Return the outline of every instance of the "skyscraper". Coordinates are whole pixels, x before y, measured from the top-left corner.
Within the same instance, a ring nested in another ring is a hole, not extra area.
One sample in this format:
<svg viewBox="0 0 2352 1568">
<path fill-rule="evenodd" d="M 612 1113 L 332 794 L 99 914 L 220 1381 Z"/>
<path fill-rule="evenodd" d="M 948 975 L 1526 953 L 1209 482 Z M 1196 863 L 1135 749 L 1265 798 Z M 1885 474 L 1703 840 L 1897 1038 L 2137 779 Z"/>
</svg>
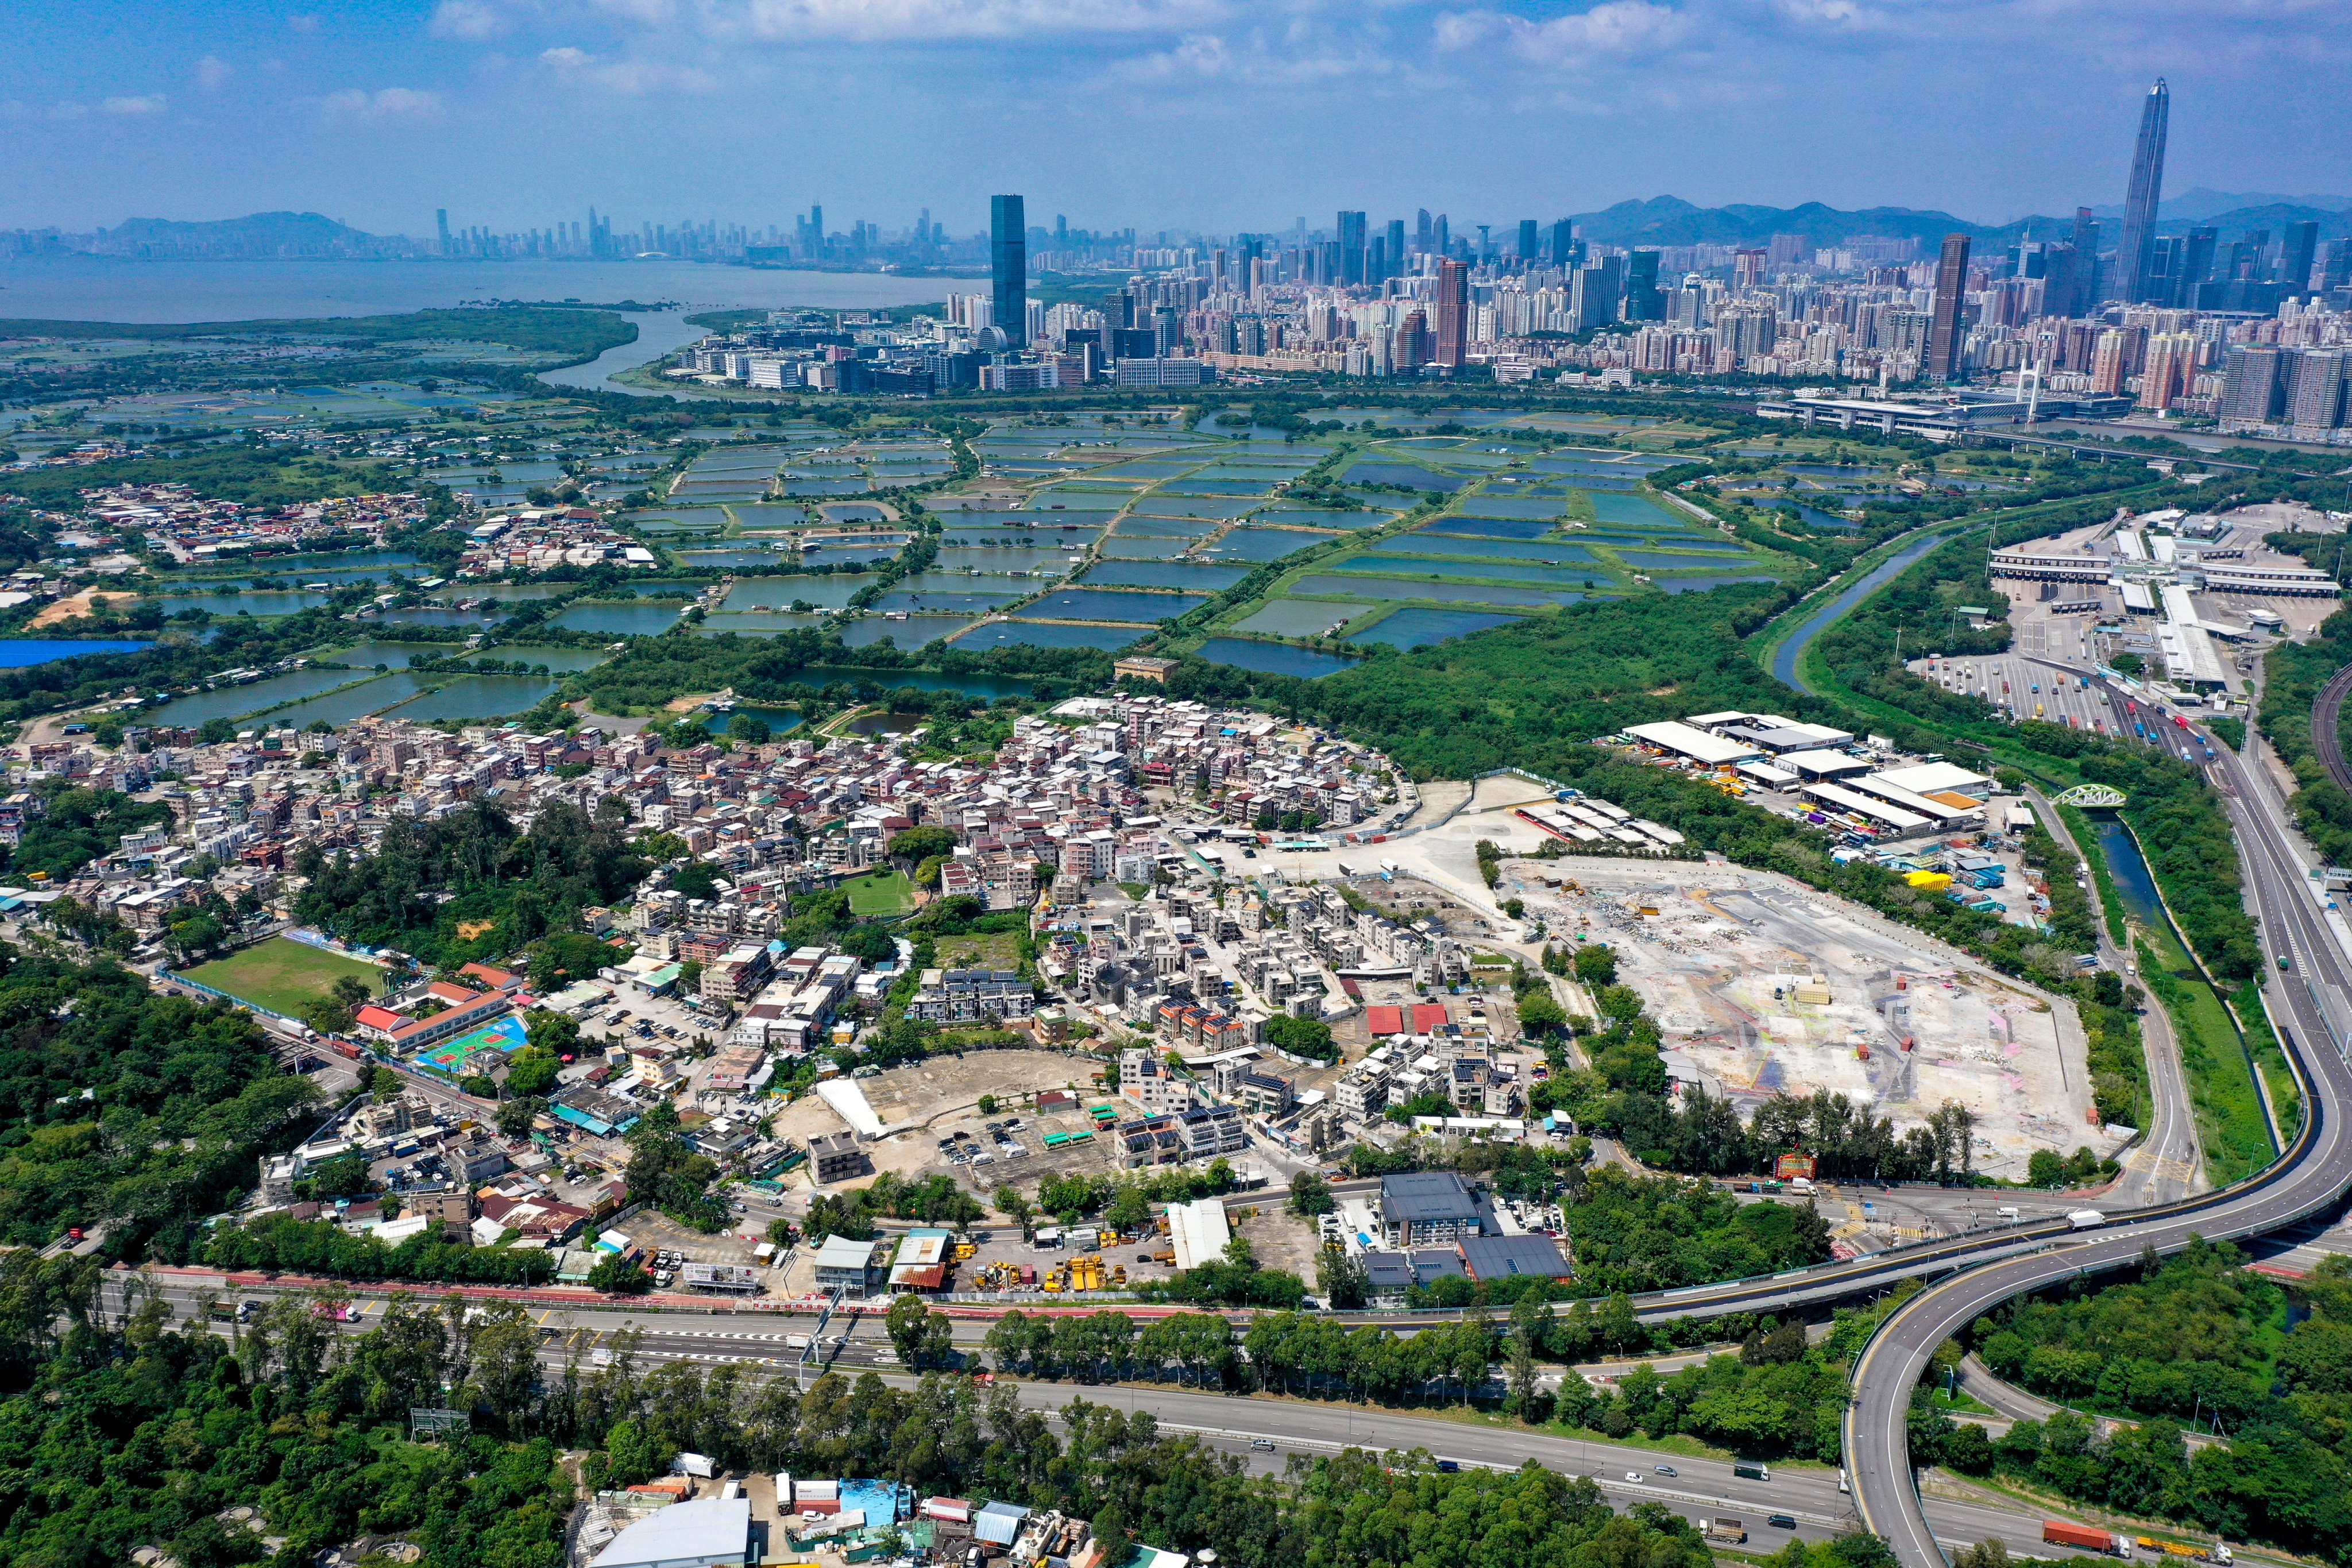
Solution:
<svg viewBox="0 0 2352 1568">
<path fill-rule="evenodd" d="M 1947 235 L 1939 256 L 1931 315 L 1927 359 L 1922 372 L 1926 376 L 1948 382 L 1962 380 L 1963 307 L 1971 240 L 1964 232 Z"/>
<path fill-rule="evenodd" d="M 440 254 L 446 257 L 452 253 L 452 241 L 446 208 L 436 208 L 436 219 Z"/>
<path fill-rule="evenodd" d="M 1567 268 L 1573 261 L 1574 225 L 1570 220 L 1564 218 L 1555 221 L 1551 227 L 1551 247 L 1549 259 L 1553 267 Z"/>
<path fill-rule="evenodd" d="M 1009 348 L 1026 347 L 1026 318 L 1025 216 L 1024 198 L 1018 195 L 992 195 L 992 301 L 995 326 L 1004 332 Z"/>
<path fill-rule="evenodd" d="M 1654 321 L 1664 320 L 1664 300 L 1658 287 L 1659 250 L 1638 248 L 1632 251 L 1627 270 L 1624 318 L 1627 321 Z"/>
<path fill-rule="evenodd" d="M 1367 215 L 1361 211 L 1342 211 L 1338 214 L 1339 275 L 1336 280 L 1347 285 L 1360 285 L 1366 281 L 1367 239 Z"/>
<path fill-rule="evenodd" d="M 1522 268 L 1534 266 L 1539 258 L 1538 247 L 1538 225 L 1537 220 L 1531 218 L 1519 221 L 1517 228 L 1517 254 Z"/>
<path fill-rule="evenodd" d="M 2289 223 L 2285 227 L 2278 279 L 2288 295 L 2301 295 L 2309 291 L 2311 275 L 2317 258 L 2318 224 L 2315 221 Z"/>
<path fill-rule="evenodd" d="M 1386 241 L 1385 269 L 1381 275 L 1383 279 L 1402 275 L 1404 269 L 1405 242 L 1405 226 L 1402 218 L 1389 220 L 1386 229 Z"/>
<path fill-rule="evenodd" d="M 1467 264 L 1449 258 L 1440 263 L 1432 307 L 1431 325 L 1434 341 L 1430 363 L 1457 368 L 1465 363 L 1467 337 Z"/>
<path fill-rule="evenodd" d="M 2146 97 L 2126 199 L 2116 279 L 2126 303 L 2148 301 L 2153 285 L 2149 275 L 2161 190 L 2168 118 L 2168 88 L 2160 77 Z"/>
<path fill-rule="evenodd" d="M 2076 256 L 2076 308 L 2069 314 L 2086 314 L 2102 300 L 2099 250 L 2101 226 L 2089 207 L 2077 207 L 2073 241 Z"/>
<path fill-rule="evenodd" d="M 2213 260 L 2219 230 L 2210 226 L 2192 227 L 2184 242 L 2176 242 L 2174 248 L 2173 286 L 2169 291 L 2170 303 L 2180 308 L 2195 309 L 2200 307 L 2199 289 L 2213 276 Z"/>
</svg>

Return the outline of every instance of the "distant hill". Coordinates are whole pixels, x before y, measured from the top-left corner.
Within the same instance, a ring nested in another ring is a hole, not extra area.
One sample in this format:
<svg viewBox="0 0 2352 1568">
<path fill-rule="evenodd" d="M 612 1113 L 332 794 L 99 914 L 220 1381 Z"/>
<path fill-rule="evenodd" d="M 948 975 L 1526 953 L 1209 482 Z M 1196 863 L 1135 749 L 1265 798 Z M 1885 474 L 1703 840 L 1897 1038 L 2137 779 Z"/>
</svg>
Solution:
<svg viewBox="0 0 2352 1568">
<path fill-rule="evenodd" d="M 277 258 L 380 257 L 414 254 L 415 245 L 405 237 L 375 236 L 316 213 L 270 212 L 228 219 L 196 222 L 132 217 L 113 229 L 98 231 L 88 245 L 90 253 L 138 258 Z"/>
<path fill-rule="evenodd" d="M 1616 246 L 1765 245 L 1774 234 L 1801 234 L 1809 243 L 1824 247 L 1858 235 L 1914 236 L 1928 255 L 1948 233 L 1967 233 L 1980 247 L 2012 244 L 2026 235 L 2055 240 L 2072 232 L 2074 214 L 2033 215 L 1997 225 L 1975 223 L 1942 211 L 1885 206 L 1844 211 L 1816 202 L 1788 208 L 1739 204 L 1706 208 L 1668 195 L 1643 200 L 1630 200 L 1574 217 L 1590 239 Z M 2181 233 L 2197 224 L 2217 226 L 2226 237 L 2245 229 L 2268 228 L 2275 240 L 2288 222 L 2317 221 L 2323 239 L 2352 234 L 2352 211 L 2311 204 L 2336 198 L 2272 199 L 2248 196 L 2244 205 L 2221 207 L 2183 197 L 2188 216 L 2167 216 L 2158 226 L 2163 233 Z M 2111 247 L 2119 219 L 2108 209 L 2093 209 L 2105 226 L 2103 237 Z M 2191 195 L 2215 198 L 2220 193 L 2198 192 Z"/>
<path fill-rule="evenodd" d="M 1824 247 L 1854 235 L 1913 236 L 1936 242 L 1950 232 L 1985 233 L 1979 226 L 1942 212 L 1884 206 L 1846 212 L 1815 202 L 1788 209 L 1743 204 L 1706 208 L 1667 195 L 1644 201 L 1625 201 L 1601 210 L 1575 216 L 1588 238 L 1619 246 L 1762 245 L 1774 234 L 1799 234 Z"/>
</svg>

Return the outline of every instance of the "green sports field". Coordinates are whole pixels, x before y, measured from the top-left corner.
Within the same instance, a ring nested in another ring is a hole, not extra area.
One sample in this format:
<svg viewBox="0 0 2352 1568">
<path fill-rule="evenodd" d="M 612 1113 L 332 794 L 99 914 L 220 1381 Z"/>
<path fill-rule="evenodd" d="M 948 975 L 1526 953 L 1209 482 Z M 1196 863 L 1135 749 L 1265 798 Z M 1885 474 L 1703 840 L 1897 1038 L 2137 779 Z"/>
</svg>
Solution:
<svg viewBox="0 0 2352 1568">
<path fill-rule="evenodd" d="M 317 948 L 280 936 L 186 972 L 187 977 L 252 1004 L 291 1016 L 299 1016 L 315 1002 L 328 995 L 333 981 L 348 974 L 366 983 L 372 994 L 381 994 L 384 989 L 383 971 L 370 963 Z"/>
<path fill-rule="evenodd" d="M 893 871 L 884 876 L 864 875 L 845 882 L 852 912 L 862 917 L 888 916 L 910 911 L 914 907 L 913 889 L 908 879 L 902 873 Z"/>
</svg>

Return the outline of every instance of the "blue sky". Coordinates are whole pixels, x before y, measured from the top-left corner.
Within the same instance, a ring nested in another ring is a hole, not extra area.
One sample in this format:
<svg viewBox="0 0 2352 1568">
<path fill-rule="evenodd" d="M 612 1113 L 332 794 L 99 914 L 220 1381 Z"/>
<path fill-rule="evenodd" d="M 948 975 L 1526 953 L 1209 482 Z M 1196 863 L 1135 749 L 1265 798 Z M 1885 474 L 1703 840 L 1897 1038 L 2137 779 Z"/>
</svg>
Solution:
<svg viewBox="0 0 2352 1568">
<path fill-rule="evenodd" d="M 1064 212 L 1079 226 L 1271 229 L 1344 205 L 1407 217 L 1419 205 L 1497 225 L 1668 192 L 1695 201 L 1937 206 L 1982 221 L 2120 199 L 2140 97 L 2159 72 L 2174 89 L 2168 187 L 2318 193 L 2352 189 L 2352 6 L 2340 0 L 383 0 L 372 5 L 12 0 L 0 89 L 0 226 L 108 226 L 130 216 L 202 218 L 277 208 L 313 209 L 375 231 L 429 232 L 434 207 L 500 229 L 581 216 L 592 202 L 623 221 L 712 216 L 782 224 L 814 198 L 835 227 L 862 217 L 899 228 L 923 205 L 960 233 L 984 226 L 988 192 L 1024 191 L 1034 223 Z"/>
</svg>

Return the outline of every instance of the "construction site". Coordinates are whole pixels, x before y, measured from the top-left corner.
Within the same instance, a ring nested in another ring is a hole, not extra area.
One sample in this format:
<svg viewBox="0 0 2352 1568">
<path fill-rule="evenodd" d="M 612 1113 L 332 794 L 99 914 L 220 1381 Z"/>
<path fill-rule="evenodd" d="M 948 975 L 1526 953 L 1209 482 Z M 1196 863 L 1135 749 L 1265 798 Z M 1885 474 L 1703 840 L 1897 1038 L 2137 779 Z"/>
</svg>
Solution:
<svg viewBox="0 0 2352 1568">
<path fill-rule="evenodd" d="M 1665 1034 L 1664 1056 L 1673 1078 L 1733 1101 L 1745 1113 L 1776 1095 L 1840 1094 L 1908 1130 L 1949 1100 L 1975 1116 L 1973 1169 L 1991 1175 L 2021 1178 L 2035 1149 L 2119 1151 L 2134 1130 L 2097 1124 L 2093 1111 L 2084 1031 L 2074 1005 L 1998 974 L 1943 944 L 1783 878 L 1721 864 L 1665 866 L 1580 859 L 1506 862 L 1505 879 L 1559 941 L 1608 942 L 1619 953 L 1619 980 L 1638 991 Z"/>
</svg>

